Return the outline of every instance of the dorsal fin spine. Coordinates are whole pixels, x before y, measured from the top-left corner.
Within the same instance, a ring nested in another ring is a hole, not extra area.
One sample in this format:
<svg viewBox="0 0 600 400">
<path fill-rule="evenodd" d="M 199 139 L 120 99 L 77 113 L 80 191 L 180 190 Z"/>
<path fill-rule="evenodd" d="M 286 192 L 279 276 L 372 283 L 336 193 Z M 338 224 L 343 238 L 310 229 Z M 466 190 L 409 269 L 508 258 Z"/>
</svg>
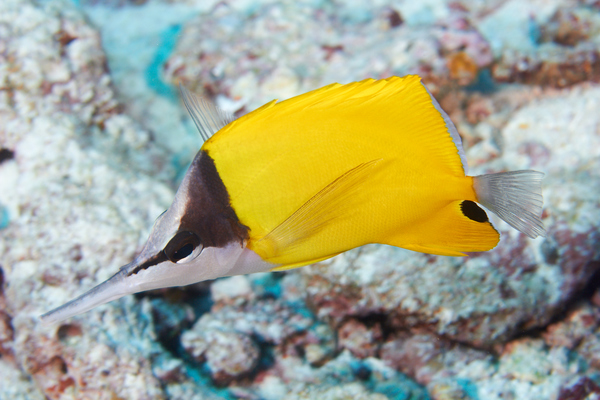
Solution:
<svg viewBox="0 0 600 400">
<path fill-rule="evenodd" d="M 204 141 L 208 140 L 211 136 L 234 120 L 233 115 L 219 108 L 210 101 L 204 98 L 199 98 L 180 83 L 180 89 L 184 103 L 201 136 Z"/>
</svg>

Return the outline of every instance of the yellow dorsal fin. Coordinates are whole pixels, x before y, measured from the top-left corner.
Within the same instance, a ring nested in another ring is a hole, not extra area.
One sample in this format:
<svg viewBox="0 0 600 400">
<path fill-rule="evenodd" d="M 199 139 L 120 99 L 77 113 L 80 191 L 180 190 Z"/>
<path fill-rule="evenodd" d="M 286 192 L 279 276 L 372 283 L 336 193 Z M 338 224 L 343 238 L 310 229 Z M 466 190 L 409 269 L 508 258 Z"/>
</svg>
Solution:
<svg viewBox="0 0 600 400">
<path fill-rule="evenodd" d="M 251 245 L 252 249 L 258 253 L 264 259 L 268 260 L 284 253 L 288 257 L 296 251 L 303 251 L 298 246 L 321 230 L 326 225 L 338 218 L 343 218 L 349 211 L 347 205 L 350 199 L 363 183 L 367 182 L 369 174 L 379 160 L 373 160 L 366 163 L 362 163 L 341 175 L 313 196 L 292 214 L 266 235 Z M 316 260 L 308 260 L 294 266 L 301 266 L 331 257 L 327 256 Z"/>
</svg>

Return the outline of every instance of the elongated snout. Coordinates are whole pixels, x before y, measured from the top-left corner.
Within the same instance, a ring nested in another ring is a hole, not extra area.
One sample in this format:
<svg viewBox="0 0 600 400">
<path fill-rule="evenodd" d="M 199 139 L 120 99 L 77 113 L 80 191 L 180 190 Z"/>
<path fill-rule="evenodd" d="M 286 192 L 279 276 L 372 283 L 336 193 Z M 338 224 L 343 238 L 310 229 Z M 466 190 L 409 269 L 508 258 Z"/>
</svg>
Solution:
<svg viewBox="0 0 600 400">
<path fill-rule="evenodd" d="M 131 292 L 127 290 L 126 277 L 129 271 L 135 264 L 131 263 L 123 267 L 120 271 L 107 280 L 91 289 L 85 293 L 61 306 L 46 313 L 41 316 L 42 323 L 48 325 L 56 323 L 85 312 L 99 305 L 106 303 L 124 296 Z"/>
</svg>

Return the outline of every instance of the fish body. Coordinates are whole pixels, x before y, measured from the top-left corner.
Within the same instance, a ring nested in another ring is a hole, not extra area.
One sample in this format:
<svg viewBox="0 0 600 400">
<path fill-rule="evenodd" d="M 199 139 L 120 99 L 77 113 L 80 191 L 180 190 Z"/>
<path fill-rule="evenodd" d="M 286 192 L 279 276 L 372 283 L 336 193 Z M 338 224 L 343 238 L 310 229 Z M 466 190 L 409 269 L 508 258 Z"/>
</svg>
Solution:
<svg viewBox="0 0 600 400">
<path fill-rule="evenodd" d="M 531 238 L 545 234 L 541 219 L 541 172 L 521 171 L 470 177 L 460 138 L 452 122 L 417 76 L 376 80 L 370 79 L 345 85 L 333 84 L 279 103 L 274 101 L 236 120 L 232 120 L 210 104 L 198 99 L 183 88 L 185 103 L 198 127 L 207 139 L 192 163 L 169 209 L 158 218 L 146 245 L 138 257 L 109 280 L 69 303 L 42 316 L 48 322 L 64 319 L 126 294 L 162 287 L 184 285 L 224 276 L 293 268 L 323 260 L 364 244 L 381 243 L 438 255 L 461 256 L 466 252 L 485 251 L 497 246 L 499 235 L 477 203 L 482 204 Z"/>
<path fill-rule="evenodd" d="M 280 103 L 272 102 L 228 125 L 204 144 L 202 151 L 212 158 L 229 194 L 231 203 L 242 223 L 251 228 L 248 246 L 268 262 L 284 265 L 308 263 L 369 243 L 382 243 L 430 253 L 459 256 L 465 251 L 483 251 L 494 247 L 499 237 L 491 225 L 474 222 L 458 211 L 458 204 L 464 200 L 477 201 L 471 177 L 467 177 L 456 144 L 446 128 L 445 121 L 432 103 L 432 98 L 417 76 L 376 81 L 369 80 L 346 85 L 335 84 Z M 311 217 L 317 219 L 295 231 L 294 237 L 284 240 L 272 235 L 272 231 L 324 189 L 341 177 L 339 188 L 320 199 Z M 322 207 L 328 211 L 314 216 Z M 446 224 L 459 225 L 450 230 Z"/>
</svg>

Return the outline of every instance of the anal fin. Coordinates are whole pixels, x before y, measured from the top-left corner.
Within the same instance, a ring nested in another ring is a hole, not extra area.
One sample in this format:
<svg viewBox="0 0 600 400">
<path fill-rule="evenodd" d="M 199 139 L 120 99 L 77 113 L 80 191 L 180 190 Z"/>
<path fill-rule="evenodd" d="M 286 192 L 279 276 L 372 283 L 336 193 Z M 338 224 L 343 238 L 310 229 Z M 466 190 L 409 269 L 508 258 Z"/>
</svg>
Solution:
<svg viewBox="0 0 600 400">
<path fill-rule="evenodd" d="M 387 244 L 429 254 L 449 256 L 465 256 L 465 252 L 487 251 L 496 246 L 499 240 L 499 234 L 489 221 L 485 212 L 473 202 L 468 200 L 460 201 L 452 202 L 423 221 L 412 227 L 409 232 L 400 232 L 389 240 Z"/>
</svg>

